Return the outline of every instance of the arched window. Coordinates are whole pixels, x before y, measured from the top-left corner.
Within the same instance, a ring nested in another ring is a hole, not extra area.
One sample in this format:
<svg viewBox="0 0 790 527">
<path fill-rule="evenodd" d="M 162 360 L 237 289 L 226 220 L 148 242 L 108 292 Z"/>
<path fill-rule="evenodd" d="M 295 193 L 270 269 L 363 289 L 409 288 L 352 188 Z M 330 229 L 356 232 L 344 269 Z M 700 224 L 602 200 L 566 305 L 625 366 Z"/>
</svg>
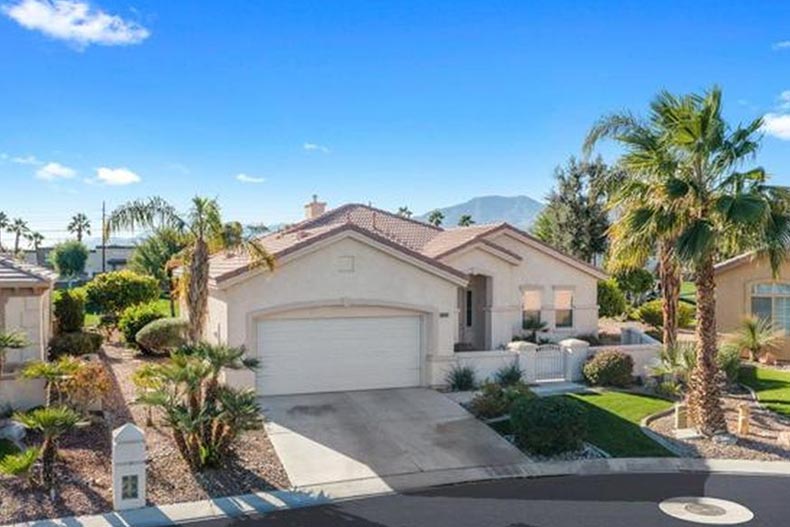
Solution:
<svg viewBox="0 0 790 527">
<path fill-rule="evenodd" d="M 782 330 L 786 335 L 790 335 L 790 283 L 758 283 L 751 286 L 751 312 L 753 316 L 771 321 L 775 325 L 777 329 Z"/>
</svg>

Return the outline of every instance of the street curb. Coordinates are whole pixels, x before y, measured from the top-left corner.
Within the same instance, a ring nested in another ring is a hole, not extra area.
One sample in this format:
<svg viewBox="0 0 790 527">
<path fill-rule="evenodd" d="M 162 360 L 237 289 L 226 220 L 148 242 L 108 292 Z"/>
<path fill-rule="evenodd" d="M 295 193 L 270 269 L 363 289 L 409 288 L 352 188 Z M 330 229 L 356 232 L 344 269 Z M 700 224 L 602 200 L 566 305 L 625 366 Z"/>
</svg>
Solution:
<svg viewBox="0 0 790 527">
<path fill-rule="evenodd" d="M 654 421 L 672 414 L 675 411 L 674 407 L 644 417 L 640 422 L 640 428 L 642 433 L 676 456 L 682 458 L 688 453 L 685 450 L 660 434 L 652 430 L 648 425 Z"/>
<path fill-rule="evenodd" d="M 12 524 L 12 527 L 115 527 L 157 527 L 211 520 L 232 519 L 284 510 L 297 509 L 357 499 L 388 495 L 399 492 L 412 492 L 438 486 L 507 479 L 564 476 L 631 474 L 694 473 L 785 476 L 790 478 L 790 461 L 764 461 L 676 458 L 612 458 L 555 462 L 526 462 L 514 465 L 482 467 L 424 472 L 387 477 L 385 483 L 380 477 L 312 486 L 286 491 L 262 492 L 231 497 L 159 506 L 88 516 L 71 517 Z"/>
</svg>

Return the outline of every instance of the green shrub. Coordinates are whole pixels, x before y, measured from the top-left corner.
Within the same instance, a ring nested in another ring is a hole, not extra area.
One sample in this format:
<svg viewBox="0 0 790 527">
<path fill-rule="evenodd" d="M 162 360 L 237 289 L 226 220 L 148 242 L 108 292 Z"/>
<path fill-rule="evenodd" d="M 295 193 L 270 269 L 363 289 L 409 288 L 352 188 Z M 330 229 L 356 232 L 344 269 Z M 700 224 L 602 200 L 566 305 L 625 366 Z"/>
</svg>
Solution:
<svg viewBox="0 0 790 527">
<path fill-rule="evenodd" d="M 636 318 L 647 325 L 660 329 L 663 325 L 662 299 L 658 299 L 645 303 L 636 310 Z M 679 302 L 678 307 L 678 326 L 682 328 L 687 328 L 693 325 L 695 314 L 695 308 L 689 304 L 684 302 Z"/>
<path fill-rule="evenodd" d="M 49 353 L 50 359 L 56 359 L 66 355 L 77 356 L 96 353 L 100 350 L 102 343 L 102 336 L 96 333 L 82 332 L 63 333 L 52 337 L 49 343 Z"/>
<path fill-rule="evenodd" d="M 470 366 L 455 364 L 447 373 L 445 379 L 450 390 L 454 392 L 459 391 L 466 391 L 473 390 L 476 386 L 476 371 Z"/>
<path fill-rule="evenodd" d="M 597 386 L 606 386 L 625 387 L 632 383 L 634 363 L 632 357 L 620 351 L 614 350 L 603 350 L 589 358 L 583 367 L 583 374 L 586 380 L 590 385 Z"/>
<path fill-rule="evenodd" d="M 471 401 L 469 407 L 470 411 L 476 416 L 482 419 L 491 419 L 508 414 L 514 402 L 521 398 L 534 398 L 534 394 L 524 382 L 518 382 L 509 386 L 503 386 L 494 382 L 486 382 L 481 386 L 480 391 Z"/>
<path fill-rule="evenodd" d="M 511 363 L 501 367 L 494 373 L 493 377 L 495 382 L 503 386 L 511 386 L 521 382 L 524 373 L 518 361 L 516 359 Z"/>
<path fill-rule="evenodd" d="M 118 328 L 123 335 L 126 342 L 130 344 L 136 344 L 136 337 L 137 333 L 151 322 L 164 318 L 164 316 L 155 303 L 148 303 L 131 306 L 125 309 L 122 313 L 118 321 Z"/>
<path fill-rule="evenodd" d="M 626 299 L 624 294 L 618 285 L 617 281 L 613 279 L 599 281 L 597 287 L 597 301 L 599 308 L 599 315 L 603 317 L 617 317 L 622 315 L 626 312 L 627 304 Z"/>
<path fill-rule="evenodd" d="M 135 341 L 143 352 L 150 353 L 166 353 L 178 348 L 186 342 L 186 335 L 188 324 L 186 320 L 178 318 L 161 318 L 148 324 L 138 331 L 135 337 Z"/>
<path fill-rule="evenodd" d="M 83 331 L 85 315 L 86 295 L 85 291 L 79 287 L 74 289 L 58 291 L 54 296 L 53 301 L 56 330 L 56 333 L 69 333 Z"/>
<path fill-rule="evenodd" d="M 588 425 L 585 413 L 579 402 L 564 396 L 556 396 L 543 398 L 520 398 L 513 405 L 510 412 L 511 428 L 515 437 L 516 444 L 535 454 L 544 455 L 552 455 L 580 449 L 588 433 Z"/>
<path fill-rule="evenodd" d="M 637 304 L 649 292 L 654 288 L 656 280 L 655 275 L 646 269 L 639 268 L 619 272 L 615 277 L 616 282 L 620 290 L 629 298 L 632 303 Z"/>
<path fill-rule="evenodd" d="M 716 360 L 719 368 L 725 375 L 729 384 L 735 384 L 738 380 L 739 373 L 741 368 L 741 351 L 738 347 L 725 345 L 720 348 L 717 354 Z"/>
<path fill-rule="evenodd" d="M 89 253 L 87 248 L 83 243 L 73 240 L 56 245 L 49 255 L 49 262 L 62 277 L 75 277 L 83 274 Z"/>
<path fill-rule="evenodd" d="M 85 286 L 89 311 L 118 317 L 123 310 L 134 305 L 152 302 L 160 296 L 159 284 L 155 278 L 138 274 L 127 270 L 100 274 Z"/>
</svg>

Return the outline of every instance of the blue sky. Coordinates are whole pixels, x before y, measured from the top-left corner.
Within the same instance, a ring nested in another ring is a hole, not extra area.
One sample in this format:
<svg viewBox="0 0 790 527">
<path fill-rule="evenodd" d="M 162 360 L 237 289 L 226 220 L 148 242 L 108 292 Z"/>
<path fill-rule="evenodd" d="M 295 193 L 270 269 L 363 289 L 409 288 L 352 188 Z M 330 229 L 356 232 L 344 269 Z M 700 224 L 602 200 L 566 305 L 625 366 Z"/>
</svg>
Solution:
<svg viewBox="0 0 790 527">
<path fill-rule="evenodd" d="M 726 115 L 734 122 L 770 113 L 773 125 L 758 160 L 782 183 L 790 185 L 790 91 L 790 52 L 790 2 L 449 1 L 389 2 L 367 0 L 310 2 L 250 1 L 201 2 L 137 0 L 46 3 L 42 0 L 0 0 L 0 63 L 2 67 L 0 106 L 0 210 L 24 218 L 54 241 L 71 214 L 84 210 L 97 222 L 102 199 L 111 207 L 128 199 L 158 194 L 182 206 L 194 193 L 218 196 L 228 219 L 274 222 L 299 220 L 302 204 L 315 192 L 332 205 L 359 200 L 390 209 L 406 204 L 416 213 L 487 194 L 546 196 L 554 167 L 577 152 L 588 127 L 601 114 L 618 109 L 642 110 L 659 88 L 681 92 L 723 86 Z"/>
</svg>

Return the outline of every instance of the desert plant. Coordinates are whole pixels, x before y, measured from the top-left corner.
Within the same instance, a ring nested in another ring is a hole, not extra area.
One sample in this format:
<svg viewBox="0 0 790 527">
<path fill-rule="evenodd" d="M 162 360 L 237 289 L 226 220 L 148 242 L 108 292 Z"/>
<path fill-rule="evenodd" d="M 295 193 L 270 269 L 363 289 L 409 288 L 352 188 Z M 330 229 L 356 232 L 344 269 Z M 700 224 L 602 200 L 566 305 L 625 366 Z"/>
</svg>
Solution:
<svg viewBox="0 0 790 527">
<path fill-rule="evenodd" d="M 546 322 L 542 321 L 536 317 L 526 317 L 522 322 L 522 329 L 527 332 L 528 332 L 528 336 L 525 338 L 530 342 L 537 343 L 538 341 L 537 333 L 546 331 L 548 326 Z"/>
<path fill-rule="evenodd" d="M 618 284 L 614 279 L 599 281 L 597 287 L 597 300 L 599 308 L 599 315 L 603 317 L 617 317 L 623 314 L 626 310 L 627 305 L 625 296 Z"/>
<path fill-rule="evenodd" d="M 39 431 L 43 437 L 41 449 L 42 471 L 42 483 L 45 489 L 49 490 L 53 489 L 55 481 L 54 472 L 54 465 L 57 458 L 57 442 L 59 438 L 70 431 L 81 422 L 80 414 L 69 408 L 62 405 L 37 409 L 26 413 L 16 413 L 13 419 L 27 427 Z"/>
<path fill-rule="evenodd" d="M 72 357 L 67 355 L 61 357 L 56 361 L 49 362 L 39 361 L 28 362 L 22 370 L 21 374 L 23 378 L 34 379 L 44 379 L 46 386 L 46 402 L 47 406 L 54 405 L 56 396 L 58 405 L 62 404 L 64 395 L 63 384 L 84 365 L 83 363 Z"/>
<path fill-rule="evenodd" d="M 69 333 L 82 331 L 84 324 L 86 300 L 86 294 L 84 289 L 78 288 L 68 290 L 63 290 L 55 293 L 53 300 L 53 304 L 56 327 L 56 333 Z"/>
<path fill-rule="evenodd" d="M 470 411 L 476 416 L 482 419 L 492 419 L 508 414 L 514 402 L 521 398 L 534 398 L 534 394 L 525 383 L 521 382 L 516 383 L 509 386 L 503 386 L 494 382 L 485 382 L 481 386 L 479 391 L 472 400 L 469 405 Z"/>
<path fill-rule="evenodd" d="M 138 274 L 127 270 L 122 270 L 98 275 L 85 286 L 89 311 L 117 317 L 128 307 L 154 301 L 159 297 L 160 293 L 158 282 L 155 278 Z"/>
<path fill-rule="evenodd" d="M 476 385 L 476 372 L 474 368 L 468 365 L 454 364 L 446 374 L 445 381 L 451 391 L 455 392 L 460 391 L 467 391 L 475 389 Z"/>
<path fill-rule="evenodd" d="M 112 383 L 106 370 L 102 363 L 95 361 L 84 364 L 64 379 L 60 386 L 65 398 L 66 404 L 84 415 L 88 414 L 93 407 L 102 400 L 112 387 Z"/>
<path fill-rule="evenodd" d="M 508 364 L 503 366 L 494 372 L 493 378 L 496 383 L 501 385 L 504 387 L 514 385 L 522 381 L 524 373 L 517 359 Z"/>
<path fill-rule="evenodd" d="M 188 326 L 188 321 L 177 318 L 162 318 L 151 322 L 138 331 L 135 337 L 135 341 L 144 353 L 168 353 L 185 344 Z"/>
<path fill-rule="evenodd" d="M 588 426 L 584 411 L 579 402 L 564 396 L 555 396 L 542 398 L 521 398 L 514 403 L 510 411 L 511 426 L 517 444 L 531 452 L 541 455 L 552 455 L 580 449 L 587 435 Z"/>
<path fill-rule="evenodd" d="M 26 347 L 28 343 L 27 337 L 22 332 L 14 331 L 10 332 L 0 331 L 0 376 L 3 373 L 6 359 L 6 352 L 10 349 L 20 349 Z"/>
<path fill-rule="evenodd" d="M 103 341 L 103 337 L 99 333 L 79 331 L 78 332 L 58 334 L 52 337 L 48 345 L 49 355 L 50 359 L 58 359 L 64 356 L 79 356 L 98 353 L 101 347 Z"/>
<path fill-rule="evenodd" d="M 40 449 L 32 447 L 26 450 L 0 458 L 0 474 L 17 478 L 23 480 L 31 488 L 34 480 L 33 473 L 33 469 L 41 454 Z"/>
<path fill-rule="evenodd" d="M 767 319 L 755 317 L 748 317 L 743 319 L 735 332 L 726 341 L 726 346 L 735 348 L 740 352 L 746 352 L 752 361 L 756 360 L 766 353 L 780 349 L 784 339 L 783 335 L 773 322 Z"/>
<path fill-rule="evenodd" d="M 165 316 L 156 304 L 152 303 L 135 305 L 128 307 L 122 312 L 118 322 L 118 328 L 123 335 L 126 342 L 131 345 L 136 345 L 136 336 L 139 331 L 153 321 L 165 318 Z"/>
<path fill-rule="evenodd" d="M 716 357 L 717 364 L 721 372 L 723 372 L 727 380 L 727 383 L 731 386 L 737 383 L 738 378 L 741 367 L 741 348 L 734 346 L 729 346 L 725 344 L 719 350 Z"/>
<path fill-rule="evenodd" d="M 607 386 L 624 387 L 630 385 L 633 381 L 633 371 L 634 365 L 633 358 L 629 355 L 621 351 L 615 350 L 604 350 L 595 354 L 587 360 L 583 367 L 583 374 L 586 380 L 590 385 L 597 386 Z"/>
</svg>

